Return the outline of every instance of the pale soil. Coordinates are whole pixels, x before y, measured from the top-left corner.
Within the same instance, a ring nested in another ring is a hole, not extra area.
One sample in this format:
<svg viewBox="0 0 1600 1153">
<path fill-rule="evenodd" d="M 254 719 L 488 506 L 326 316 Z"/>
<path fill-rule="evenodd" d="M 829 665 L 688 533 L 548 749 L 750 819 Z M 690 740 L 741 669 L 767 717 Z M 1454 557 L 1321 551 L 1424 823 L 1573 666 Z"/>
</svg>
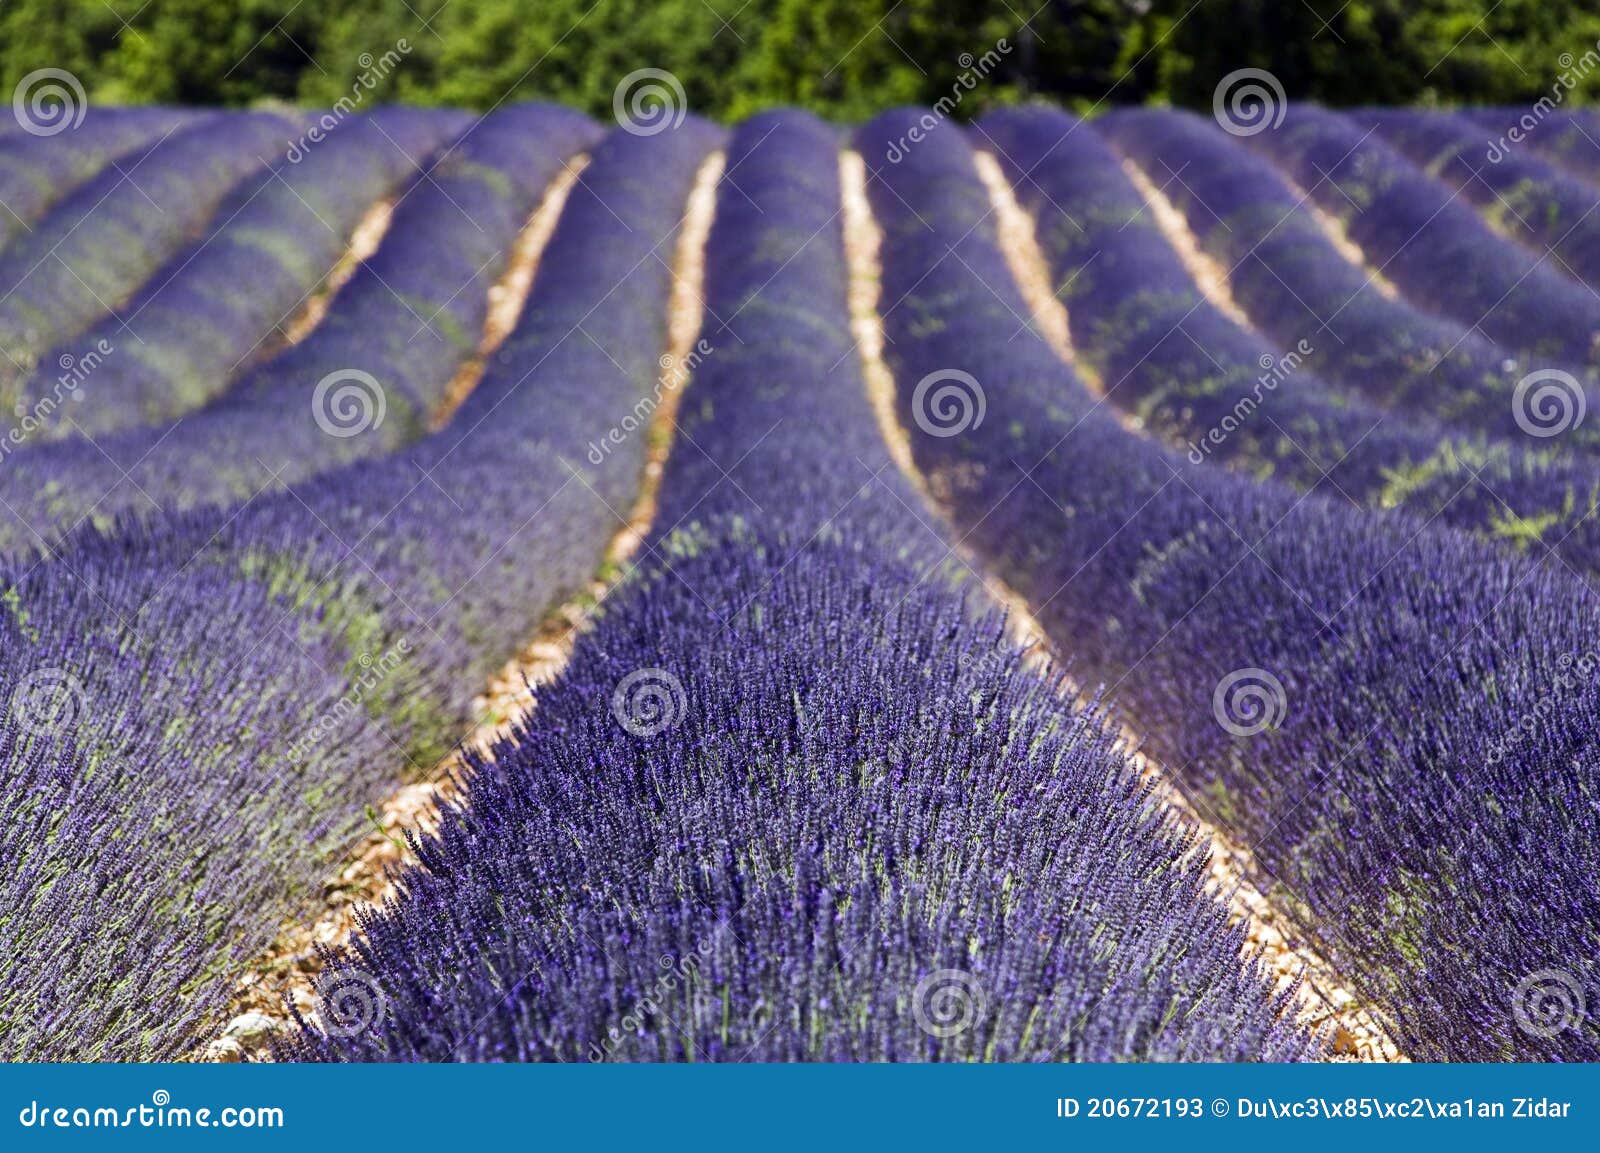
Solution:
<svg viewBox="0 0 1600 1153">
<path fill-rule="evenodd" d="M 267 1033 L 289 1023 L 283 1000 L 288 996 L 309 1019 L 315 1008 L 314 986 L 322 967 L 316 948 L 342 945 L 356 928 L 356 912 L 395 897 L 394 873 L 415 861 L 400 836 L 404 829 L 425 833 L 435 827 L 439 802 L 457 799 L 464 760 L 455 754 L 436 767 L 425 780 L 406 785 L 375 807 L 377 827 L 353 850 L 340 870 L 324 884 L 324 906 L 312 918 L 287 921 L 276 941 L 239 983 L 223 1033 L 204 1049 L 202 1061 L 269 1060 Z M 610 544 L 602 573 L 585 595 L 552 611 L 523 651 L 503 668 L 472 705 L 480 720 L 462 741 L 463 747 L 485 752 L 537 703 L 538 687 L 549 683 L 566 664 L 577 636 L 594 608 L 616 587 L 651 523 L 684 378 L 681 368 L 694 346 L 701 327 L 704 247 L 714 213 L 715 189 L 723 170 L 724 154 L 716 153 L 702 167 L 689 200 L 674 259 L 674 287 L 669 302 L 668 343 L 661 360 L 665 385 L 649 431 L 649 451 L 640 495 Z M 530 288 L 538 260 L 583 160 L 554 185 L 518 240 L 518 252 L 486 324 L 483 356 L 492 351 L 510 332 Z"/>
<path fill-rule="evenodd" d="M 1159 783 L 1162 797 L 1209 845 L 1209 889 L 1227 904 L 1231 923 L 1246 925 L 1247 950 L 1258 955 L 1280 991 L 1300 983 L 1296 993 L 1298 1020 L 1330 1037 L 1335 1055 L 1369 1061 L 1402 1061 L 1399 1050 L 1375 1016 L 1363 1008 L 1339 976 L 1254 882 L 1265 875 L 1248 848 L 1223 835 L 1185 796 L 1169 770 L 1139 752 L 1133 758 L 1146 778 Z M 1048 266 L 1038 245 L 1031 216 L 1019 205 L 993 156 L 978 155 L 979 172 L 991 194 L 1001 246 L 1042 336 L 1056 353 L 1071 364 L 1070 316 L 1052 289 Z M 857 162 L 846 182 L 853 279 L 860 279 L 862 303 L 853 302 L 859 325 L 877 327 L 878 238 L 866 201 L 863 170 Z M 1028 612 L 1020 596 L 991 577 L 984 581 L 1017 620 L 1019 638 L 1048 652 L 1041 628 Z M 893 444 L 906 438 L 892 411 L 892 381 L 882 363 L 868 373 L 875 390 L 887 387 L 890 398 L 879 410 L 887 413 L 884 432 Z M 870 356 L 882 347 L 882 335 L 858 335 L 864 355 Z M 1139 734 L 1125 726 L 1122 732 L 1130 749 L 1141 747 Z M 908 443 L 895 458 L 911 459 Z"/>
<path fill-rule="evenodd" d="M 1184 216 L 1133 161 L 1125 158 L 1122 167 L 1153 210 L 1154 219 L 1210 303 L 1245 328 L 1252 327 L 1248 317 L 1233 298 L 1227 270 L 1201 248 Z M 1299 203 L 1341 257 L 1365 274 L 1369 283 L 1383 296 L 1396 300 L 1399 295 L 1393 284 L 1368 262 L 1364 252 L 1348 235 L 1342 222 L 1319 207 L 1306 192 L 1279 173 Z"/>
<path fill-rule="evenodd" d="M 1325 237 L 1343 258 L 1366 274 L 1369 283 L 1381 294 L 1390 299 L 1400 299 L 1401 295 L 1395 285 L 1384 276 L 1380 269 L 1373 265 L 1361 247 L 1349 236 L 1344 222 L 1319 206 L 1307 191 L 1280 169 L 1276 175 L 1287 186 L 1298 202 L 1321 228 Z"/>
<path fill-rule="evenodd" d="M 510 258 L 500 278 L 488 291 L 489 308 L 476 354 L 462 363 L 446 387 L 444 399 L 432 415 L 429 426 L 436 430 L 444 426 L 481 379 L 490 357 L 513 331 L 533 284 L 543 252 L 555 228 L 570 192 L 589 161 L 587 156 L 579 156 L 565 164 L 562 173 L 555 178 L 519 233 Z"/>
<path fill-rule="evenodd" d="M 1248 316 L 1233 298 L 1226 268 L 1201 248 L 1184 215 L 1137 165 L 1125 158 L 1122 162 L 1122 168 L 1144 201 L 1156 224 L 1210 304 L 1242 328 L 1249 330 L 1252 326 Z"/>
<path fill-rule="evenodd" d="M 1071 338 L 1067 311 L 1058 296 L 1049 269 L 1040 252 L 1033 219 L 1021 206 L 997 159 L 991 153 L 979 152 L 973 155 L 977 171 L 989 194 L 996 223 L 997 241 L 1011 268 L 1014 279 L 1030 311 L 1033 328 L 1060 359 L 1068 364 L 1093 395 L 1104 400 L 1107 394 L 1103 378 L 1087 360 L 1078 357 Z M 1135 416 L 1113 406 L 1107 408 L 1124 427 L 1139 433 L 1144 424 Z"/>
<path fill-rule="evenodd" d="M 1056 294 L 1052 276 L 1040 249 L 1033 217 L 1022 208 L 996 157 L 986 151 L 974 153 L 975 166 L 989 196 L 996 223 L 997 240 L 1019 289 L 1032 314 L 1033 325 L 1057 356 L 1070 365 L 1082 376 L 1085 366 L 1079 363 L 1071 337 L 1067 311 Z M 1100 381 L 1090 383 L 1093 390 L 1100 394 Z"/>
<path fill-rule="evenodd" d="M 353 232 L 346 250 L 319 287 L 287 322 L 282 331 L 281 346 L 292 346 L 301 342 L 320 324 L 336 294 L 349 280 L 360 265 L 377 251 L 390 226 L 395 202 L 391 198 L 380 201 L 368 210 Z"/>
<path fill-rule="evenodd" d="M 1382 295 L 1390 299 L 1400 299 L 1399 290 L 1368 259 L 1363 249 L 1350 238 L 1342 222 L 1321 208 L 1303 192 L 1291 184 L 1293 190 L 1311 217 L 1321 228 L 1326 238 L 1343 258 L 1366 274 L 1369 283 Z"/>
<path fill-rule="evenodd" d="M 845 245 L 849 270 L 848 298 L 852 329 L 871 406 L 892 461 L 922 496 L 932 521 L 963 566 L 1007 612 L 1013 641 L 1035 653 L 1041 652 L 1047 641 L 1022 598 L 980 565 L 969 549 L 964 548 L 945 510 L 945 506 L 915 463 L 909 436 L 897 413 L 897 388 L 884 356 L 885 338 L 880 314 L 882 233 L 874 219 L 868 195 L 865 160 L 857 151 L 844 151 L 840 160 Z"/>
</svg>

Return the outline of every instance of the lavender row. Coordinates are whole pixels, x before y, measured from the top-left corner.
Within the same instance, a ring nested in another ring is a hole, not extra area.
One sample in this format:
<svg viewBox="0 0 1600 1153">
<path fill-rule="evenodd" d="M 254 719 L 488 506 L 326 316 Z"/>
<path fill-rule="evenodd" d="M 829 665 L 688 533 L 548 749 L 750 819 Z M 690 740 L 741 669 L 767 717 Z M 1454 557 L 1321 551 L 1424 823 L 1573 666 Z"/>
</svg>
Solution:
<svg viewBox="0 0 1600 1153">
<path fill-rule="evenodd" d="M 605 501 L 625 508 L 642 470 L 642 448 L 621 447 L 605 469 L 585 467 L 582 445 L 596 427 L 649 394 L 664 337 L 669 268 L 653 256 L 669 247 L 692 176 L 715 134 L 692 121 L 668 135 L 608 137 L 572 193 L 521 321 L 477 392 L 482 405 L 406 452 L 341 470 L 228 515 L 193 512 L 127 535 L 84 534 L 48 563 L 10 565 L 0 581 L 0 678 L 10 702 L 0 722 L 0 908 L 0 970 L 12 1023 L 0 1040 L 6 1058 L 150 1058 L 180 1055 L 204 1039 L 240 970 L 312 892 L 407 758 L 422 767 L 451 743 L 486 672 L 499 667 L 551 606 L 588 580 L 616 523 Z"/>
<path fill-rule="evenodd" d="M 0 408 L 13 412 L 26 394 L 24 387 L 46 352 L 71 339 L 129 298 L 166 260 L 196 239 L 233 190 L 282 154 L 295 127 L 291 120 L 264 112 L 209 116 L 166 137 L 132 163 L 105 171 L 70 194 L 32 231 L 0 252 Z M 73 362 L 58 358 L 56 367 L 69 371 Z M 51 395 L 57 403 L 65 393 L 56 389 Z M 70 354 L 75 359 L 85 353 L 81 347 Z"/>
<path fill-rule="evenodd" d="M 1351 237 L 1388 278 L 1415 303 L 1477 329 L 1517 354 L 1583 366 L 1600 364 L 1600 298 L 1508 240 L 1496 235 L 1468 204 L 1459 202 L 1449 188 L 1413 167 L 1370 129 L 1330 111 L 1297 103 L 1288 108 L 1281 127 L 1246 138 L 1246 142 L 1283 168 L 1319 205 L 1344 223 Z"/>
<path fill-rule="evenodd" d="M 1285 351 L 1305 346 L 1304 366 L 1388 409 L 1435 419 L 1452 427 L 1513 442 L 1524 449 L 1600 449 L 1600 427 L 1572 416 L 1600 402 L 1600 393 L 1575 378 L 1536 378 L 1530 386 L 1521 383 L 1542 366 L 1518 359 L 1477 332 L 1386 295 L 1368 273 L 1342 256 L 1299 196 L 1273 166 L 1194 114 L 1160 110 L 1125 110 L 1097 119 L 1094 128 L 1134 161 L 1180 210 L 1204 249 L 1227 268 L 1230 291 L 1251 322 Z M 1018 194 L 1038 200 L 1024 181 Z"/>
<path fill-rule="evenodd" d="M 1196 805 L 1253 851 L 1263 877 L 1345 979 L 1382 1014 L 1403 1051 L 1414 1058 L 1589 1058 L 1600 1055 L 1593 1019 L 1557 1032 L 1529 1027 L 1542 975 L 1557 969 L 1579 987 L 1594 985 L 1600 917 L 1594 850 L 1600 794 L 1593 748 L 1600 661 L 1591 651 L 1597 607 L 1583 584 L 1396 511 L 1382 518 L 1218 470 L 1186 466 L 1178 456 L 1123 430 L 1044 344 L 1016 323 L 1026 308 L 1008 273 L 968 147 L 956 129 L 939 127 L 870 185 L 886 234 L 883 277 L 889 354 L 918 462 L 949 494 L 952 514 L 974 544 L 1033 604 L 1047 632 L 1077 655 L 1079 678 L 1106 682 Z M 980 383 L 984 418 L 934 423 L 916 407 L 918 382 L 957 370 Z M 875 120 L 859 137 L 869 165 L 879 165 L 916 114 L 895 112 Z"/>
<path fill-rule="evenodd" d="M 120 517 L 209 505 L 231 505 L 336 467 L 390 452 L 422 436 L 457 370 L 476 350 L 488 309 L 488 288 L 505 268 L 521 226 L 572 155 L 595 142 L 600 130 L 578 113 L 548 105 L 510 105 L 486 117 L 450 149 L 400 202 L 380 248 L 355 271 L 308 338 L 257 367 L 211 404 L 172 423 L 12 449 L 0 440 L 0 553 L 50 545 L 86 521 L 110 529 Z M 95 405 L 117 402 L 115 396 L 100 396 L 98 376 L 83 385 Z"/>
<path fill-rule="evenodd" d="M 1058 296 L 1066 303 L 1077 350 L 1103 379 L 1106 397 L 1184 453 L 1191 467 L 1214 461 L 1309 492 L 1374 509 L 1405 508 L 1431 521 L 1483 535 L 1513 549 L 1557 552 L 1575 567 L 1600 573 L 1600 523 L 1593 515 L 1600 493 L 1600 470 L 1586 461 L 1521 447 L 1539 443 L 1524 434 L 1521 444 L 1506 445 L 1449 429 L 1419 410 L 1401 417 L 1330 386 L 1313 371 L 1314 351 L 1337 337 L 1308 329 L 1274 346 L 1209 303 L 1098 131 L 1064 114 L 1042 110 L 987 119 L 980 128 L 1035 222 Z M 1232 185 L 1182 150 L 1169 147 L 1162 119 L 1177 114 L 1113 116 L 1112 134 L 1142 160 L 1161 155 L 1181 164 L 1184 203 L 1226 205 Z M 1248 233 L 1249 209 L 1241 209 L 1218 228 L 1234 237 Z M 1271 210 L 1254 215 L 1263 228 L 1281 220 Z M 1435 396 L 1434 407 L 1448 408 L 1449 396 Z"/>
<path fill-rule="evenodd" d="M 61 375 L 57 362 L 80 347 L 110 346 L 115 349 L 89 372 L 80 371 L 76 403 L 39 422 L 34 437 L 80 432 L 93 436 L 131 426 L 169 420 L 219 394 L 244 364 L 279 341 L 290 320 L 334 268 L 365 215 L 377 202 L 407 188 L 425 188 L 430 155 L 471 119 L 453 110 L 396 109 L 376 112 L 344 123 L 296 164 L 284 159 L 236 191 L 217 213 L 217 226 L 192 247 L 173 256 L 126 305 L 44 357 L 39 370 L 22 390 L 30 399 L 50 394 Z"/>
<path fill-rule="evenodd" d="M 1592 290 L 1600 284 L 1600 191 L 1528 150 L 1504 156 L 1495 164 L 1486 157 L 1482 133 L 1466 118 L 1441 111 L 1363 109 L 1346 113 L 1360 125 L 1373 125 L 1391 146 L 1472 202 L 1500 233 L 1513 237 L 1547 260 L 1545 266 L 1586 283 Z"/>
<path fill-rule="evenodd" d="M 1480 127 L 1481 155 L 1492 164 L 1498 164 L 1510 156 L 1521 156 L 1531 152 L 1559 166 L 1562 170 L 1592 184 L 1600 181 L 1600 121 L 1587 109 L 1553 110 L 1545 113 L 1537 109 L 1500 107 L 1464 109 L 1460 112 Z"/>
<path fill-rule="evenodd" d="M 60 199 L 113 163 L 137 163 L 138 155 L 171 132 L 193 121 L 196 114 L 169 108 L 131 108 L 110 116 L 89 115 L 80 126 L 62 135 L 38 136 L 22 133 L 0 137 L 0 249 L 16 236 L 24 234 Z"/>
<path fill-rule="evenodd" d="M 1024 671 L 992 612 L 972 618 L 948 571 L 949 550 L 890 461 L 867 401 L 847 317 L 835 133 L 794 112 L 756 116 L 736 133 L 726 158 L 740 190 L 723 194 L 706 256 L 708 322 L 643 563 L 519 731 L 474 765 L 467 794 L 423 843 L 399 900 L 371 919 L 325 980 L 320 1028 L 307 1026 L 283 1048 L 286 1058 L 382 1060 L 863 1060 L 1303 1057 L 1311 1048 L 1240 959 L 1241 936 L 1200 887 L 1187 842 L 1142 787 L 1101 716 L 1064 707 L 1050 681 Z"/>
</svg>

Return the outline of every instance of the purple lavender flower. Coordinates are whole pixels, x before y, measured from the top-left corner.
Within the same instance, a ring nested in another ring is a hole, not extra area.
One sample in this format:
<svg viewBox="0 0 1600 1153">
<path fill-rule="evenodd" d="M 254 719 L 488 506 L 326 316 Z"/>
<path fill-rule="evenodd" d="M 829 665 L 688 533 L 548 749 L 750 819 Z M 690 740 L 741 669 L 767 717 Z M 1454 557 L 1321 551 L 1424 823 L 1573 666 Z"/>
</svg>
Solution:
<svg viewBox="0 0 1600 1153">
<path fill-rule="evenodd" d="M 403 879 L 403 895 L 332 962 L 333 983 L 360 978 L 386 1008 L 354 1028 L 342 1027 L 334 999 L 281 1052 L 299 1060 L 931 1060 L 1292 1059 L 1317 1051 L 1241 955 L 1242 936 L 1207 895 L 1186 836 L 1140 782 L 1095 707 L 1071 708 L 1053 680 L 1023 670 L 992 609 L 952 572 L 951 547 L 892 464 L 868 404 L 848 319 L 835 133 L 803 113 L 755 116 L 735 133 L 707 257 L 705 354 L 683 400 L 680 444 L 669 460 L 645 559 L 519 732 L 473 763 L 469 789 Z M 634 723 L 627 696 L 641 672 L 671 690 L 646 724 Z"/>
<path fill-rule="evenodd" d="M 569 200 L 521 319 L 469 404 L 448 426 L 405 449 L 228 511 L 200 510 L 118 533 L 81 532 L 43 564 L 32 558 L 0 566 L 0 893 L 0 979 L 10 998 L 0 1055 L 34 1059 L 168 1058 L 205 1039 L 240 972 L 287 916 L 303 908 L 364 824 L 363 810 L 406 773 L 427 770 L 468 722 L 472 695 L 554 606 L 589 581 L 617 524 L 610 507 L 628 507 L 642 474 L 644 445 L 623 445 L 603 469 L 582 466 L 585 440 L 651 392 L 665 335 L 671 246 L 694 175 L 719 133 L 694 120 L 647 139 L 617 132 L 600 144 Z"/>
<path fill-rule="evenodd" d="M 1027 312 L 1002 255 L 966 141 L 955 127 L 937 127 L 895 166 L 880 160 L 919 113 L 892 112 L 867 125 L 857 140 L 875 175 L 869 189 L 886 233 L 883 276 L 888 349 L 915 455 L 973 545 L 1035 605 L 1045 630 L 1073 654 L 1079 678 L 1109 684 L 1160 762 L 1181 767 L 1184 787 L 1200 810 L 1254 850 L 1260 868 L 1336 968 L 1381 1012 L 1405 1054 L 1438 1059 L 1594 1059 L 1600 1048 L 1591 1018 L 1545 1034 L 1523 1028 L 1514 1001 L 1528 976 L 1554 967 L 1591 986 L 1600 949 L 1600 888 L 1592 868 L 1597 784 L 1592 721 L 1600 702 L 1594 598 L 1559 565 L 1529 563 L 1397 511 L 1380 516 L 1213 469 L 1187 467 L 1176 454 L 1124 430 L 1040 340 L 1016 321 Z M 967 371 L 987 393 L 987 419 L 955 436 L 936 436 L 909 419 L 915 384 L 929 372 Z M 1257 709 L 1238 712 L 1226 687 L 1254 673 Z"/>
<path fill-rule="evenodd" d="M 324 471 L 393 450 L 423 434 L 457 367 L 475 351 L 488 307 L 488 287 L 504 267 L 521 226 L 569 157 L 600 134 L 580 113 L 541 105 L 510 105 L 480 120 L 405 194 L 379 250 L 356 270 L 307 339 L 254 369 L 210 404 L 176 422 L 14 448 L 0 438 L 0 552 L 50 544 L 85 520 L 109 528 L 121 517 L 211 505 L 232 505 Z M 124 374 L 106 396 L 98 373 L 83 382 L 96 406 L 138 405 L 140 392 Z M 345 404 L 352 406 L 349 420 L 339 419 Z"/>
</svg>

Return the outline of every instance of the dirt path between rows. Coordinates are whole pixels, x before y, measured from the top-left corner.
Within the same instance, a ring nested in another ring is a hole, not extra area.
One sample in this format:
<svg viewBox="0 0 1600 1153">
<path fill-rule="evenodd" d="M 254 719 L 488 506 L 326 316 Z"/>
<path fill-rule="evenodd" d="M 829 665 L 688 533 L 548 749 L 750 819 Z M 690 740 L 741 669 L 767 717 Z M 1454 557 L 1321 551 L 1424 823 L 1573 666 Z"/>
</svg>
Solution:
<svg viewBox="0 0 1600 1153">
<path fill-rule="evenodd" d="M 1225 835 L 1184 795 L 1171 771 L 1139 752 L 1132 755 L 1141 772 L 1159 784 L 1164 798 L 1212 847 L 1207 863 L 1211 891 L 1227 904 L 1231 922 L 1246 925 L 1247 950 L 1259 952 L 1278 989 L 1288 988 L 1303 976 L 1297 992 L 1298 1020 L 1328 1035 L 1335 1056 L 1370 1061 L 1404 1060 L 1395 1043 L 1373 1013 L 1361 1006 L 1348 986 L 1287 916 L 1254 882 L 1267 875 L 1248 848 Z M 1000 244 L 1039 331 L 1054 352 L 1081 374 L 1070 339 L 1070 317 L 1055 293 L 1046 262 L 1036 238 L 1032 219 L 1017 201 L 996 160 L 987 154 L 978 154 L 978 170 L 990 194 Z M 877 280 L 876 240 L 860 239 L 857 259 L 871 267 L 862 275 Z M 1138 732 L 1123 727 L 1130 750 L 1142 747 Z M 866 213 L 864 183 L 855 194 L 860 203 L 856 213 Z M 1042 637 L 1042 629 L 1028 617 L 1025 633 Z M 1022 601 L 1009 590 L 1004 598 L 1009 607 Z M 876 230 L 868 215 L 861 228 Z M 890 435 L 904 437 L 897 423 Z M 1148 189 L 1164 203 L 1159 191 Z"/>
<path fill-rule="evenodd" d="M 1350 238 L 1343 223 L 1316 204 L 1308 193 L 1284 177 L 1285 182 L 1314 222 L 1318 224 L 1327 240 L 1344 259 L 1366 275 L 1368 282 L 1382 295 L 1391 300 L 1398 300 L 1402 297 L 1396 286 L 1370 261 L 1362 248 Z"/>
<path fill-rule="evenodd" d="M 205 1061 L 270 1060 L 269 1033 L 289 1023 L 284 1003 L 287 996 L 309 1019 L 315 1013 L 315 984 L 322 968 L 317 948 L 341 945 L 357 927 L 356 912 L 394 897 L 393 872 L 415 862 L 400 836 L 404 829 L 425 833 L 435 827 L 438 800 L 456 800 L 462 758 L 456 754 L 438 765 L 425 780 L 406 785 L 374 807 L 374 828 L 324 886 L 324 906 L 315 916 L 285 922 L 276 941 L 241 980 L 230 1007 L 228 1024 L 201 1054 Z M 486 752 L 516 719 L 536 706 L 538 689 L 561 671 L 593 609 L 615 588 L 653 520 L 657 491 L 689 358 L 701 328 L 704 251 L 725 159 L 719 151 L 702 165 L 689 200 L 674 259 L 674 288 L 669 301 L 668 342 L 662 357 L 662 399 L 651 421 L 647 462 L 639 498 L 609 545 L 602 573 L 617 574 L 552 612 L 521 653 L 503 668 L 472 705 L 479 721 L 463 740 L 463 747 Z M 533 282 L 539 258 L 585 160 L 579 160 L 554 184 L 519 238 L 514 262 L 498 285 L 475 371 L 458 374 L 462 391 L 449 402 L 457 405 L 482 376 L 483 362 L 511 331 Z"/>
<path fill-rule="evenodd" d="M 542 254 L 552 235 L 572 189 L 590 161 L 585 154 L 566 161 L 561 174 L 554 179 L 537 207 L 519 233 L 510 258 L 500 278 L 488 291 L 489 307 L 479 344 L 474 356 L 463 362 L 446 387 L 444 398 L 430 418 L 430 429 L 437 430 L 445 425 L 483 377 L 489 359 L 514 329 L 532 286 Z"/>
<path fill-rule="evenodd" d="M 1156 222 L 1209 301 L 1245 328 L 1254 328 L 1248 316 L 1233 299 L 1228 270 L 1201 248 L 1184 215 L 1130 157 L 1122 160 L 1123 169 L 1152 209 Z M 1400 299 L 1399 291 L 1367 258 L 1365 253 L 1349 236 L 1342 222 L 1318 206 L 1309 194 L 1280 171 L 1278 176 L 1339 256 L 1365 274 L 1368 283 L 1388 299 Z"/>
<path fill-rule="evenodd" d="M 375 254 L 390 226 L 396 201 L 392 197 L 381 200 L 368 209 L 353 231 L 347 248 L 320 285 L 307 296 L 297 314 L 293 314 L 282 329 L 282 336 L 272 352 L 301 343 L 321 323 L 335 297 L 363 262 Z"/>
<path fill-rule="evenodd" d="M 1155 223 L 1208 302 L 1241 328 L 1254 332 L 1250 318 L 1233 298 L 1228 271 L 1222 264 L 1203 250 L 1182 212 L 1131 159 L 1124 158 L 1121 163 L 1124 172 L 1142 198 Z"/>
</svg>

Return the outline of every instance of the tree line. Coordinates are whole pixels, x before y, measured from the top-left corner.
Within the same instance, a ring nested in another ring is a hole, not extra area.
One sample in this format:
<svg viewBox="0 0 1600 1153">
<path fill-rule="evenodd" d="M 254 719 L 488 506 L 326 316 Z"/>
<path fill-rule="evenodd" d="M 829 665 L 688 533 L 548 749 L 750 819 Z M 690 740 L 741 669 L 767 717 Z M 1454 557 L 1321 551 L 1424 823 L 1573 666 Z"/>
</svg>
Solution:
<svg viewBox="0 0 1600 1153">
<path fill-rule="evenodd" d="M 488 107 L 505 98 L 549 98 L 609 116 L 622 79 L 648 67 L 671 74 L 689 108 L 708 117 L 735 119 L 772 104 L 801 104 L 833 118 L 855 121 L 893 104 L 945 102 L 961 118 L 1001 103 L 1045 97 L 1085 111 L 1103 102 L 1161 101 L 1209 108 L 1220 79 L 1244 67 L 1269 70 L 1288 96 L 1331 103 L 1530 103 L 1555 92 L 1571 104 L 1600 89 L 1600 13 L 1579 0 L 1167 0 L 1046 0 L 1035 12 L 1035 0 L 343 0 L 337 4 L 284 0 L 0 0 L 0 80 L 8 92 L 40 68 L 59 68 L 75 75 L 92 101 L 248 105 L 272 100 L 329 105 L 364 84 L 368 99 Z M 389 52 L 402 62 L 374 80 L 371 63 Z"/>
</svg>

